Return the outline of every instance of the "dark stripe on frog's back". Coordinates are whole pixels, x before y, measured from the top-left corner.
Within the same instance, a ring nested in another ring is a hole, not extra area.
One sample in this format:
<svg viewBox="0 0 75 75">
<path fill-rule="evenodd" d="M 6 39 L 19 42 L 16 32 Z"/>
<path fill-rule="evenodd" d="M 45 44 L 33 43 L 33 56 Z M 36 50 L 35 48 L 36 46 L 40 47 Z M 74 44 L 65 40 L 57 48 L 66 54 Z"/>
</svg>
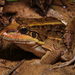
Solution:
<svg viewBox="0 0 75 75">
<path fill-rule="evenodd" d="M 48 17 L 46 18 L 16 18 L 16 22 L 22 25 L 23 24 L 25 24 L 31 26 L 35 26 L 36 25 L 37 27 L 38 23 L 40 25 L 52 25 L 49 23 L 54 23 L 55 26 L 56 22 L 61 23 L 58 25 L 62 24 L 61 21 L 60 21 L 57 19 L 52 17 Z"/>
</svg>

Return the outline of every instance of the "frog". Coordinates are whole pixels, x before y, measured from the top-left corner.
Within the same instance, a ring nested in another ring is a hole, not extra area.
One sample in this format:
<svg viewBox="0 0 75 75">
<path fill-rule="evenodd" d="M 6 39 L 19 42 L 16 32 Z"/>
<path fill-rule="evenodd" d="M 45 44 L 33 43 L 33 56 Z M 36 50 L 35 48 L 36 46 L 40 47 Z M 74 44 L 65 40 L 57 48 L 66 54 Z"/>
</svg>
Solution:
<svg viewBox="0 0 75 75">
<path fill-rule="evenodd" d="M 49 8 L 52 4 L 54 0 L 30 0 L 30 6 L 32 7 L 36 6 L 40 8 L 43 13 L 43 16 L 46 16 L 46 14 Z M 67 5 L 62 1 L 64 0 L 60 0 L 61 4 L 62 2 L 63 7 L 67 7 Z"/>
<path fill-rule="evenodd" d="M 48 17 L 46 18 L 28 18 L 30 19 L 26 18 L 18 18 L 12 19 L 12 20 L 11 24 L 4 28 L 0 33 L 0 37 L 3 39 L 16 45 L 25 51 L 27 51 L 31 52 L 35 55 L 41 58 L 39 62 L 42 64 L 53 64 L 59 59 L 66 61 L 69 61 L 69 64 L 65 64 L 68 65 L 71 63 L 75 61 L 75 57 L 72 50 L 74 50 L 75 51 L 74 49 L 68 48 L 68 46 L 74 46 L 72 45 L 67 45 L 66 42 L 68 42 L 63 40 L 67 38 L 66 35 L 65 29 L 68 28 L 67 26 L 62 23 L 62 22 L 57 19 L 53 17 Z M 74 20 L 73 18 L 71 22 L 75 21 Z M 65 66 L 63 65 L 59 67 Z M 72 59 L 72 62 L 71 61 Z"/>
</svg>

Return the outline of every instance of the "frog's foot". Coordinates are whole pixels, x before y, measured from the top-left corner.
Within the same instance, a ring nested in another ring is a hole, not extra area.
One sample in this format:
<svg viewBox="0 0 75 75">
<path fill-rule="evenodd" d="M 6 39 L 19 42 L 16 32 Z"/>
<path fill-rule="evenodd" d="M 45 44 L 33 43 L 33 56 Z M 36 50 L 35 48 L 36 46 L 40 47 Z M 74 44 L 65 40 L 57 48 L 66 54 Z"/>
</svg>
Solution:
<svg viewBox="0 0 75 75">
<path fill-rule="evenodd" d="M 75 62 L 75 55 L 74 58 L 71 60 L 61 64 L 61 65 L 53 67 L 53 69 L 64 67 L 69 65 L 74 62 Z"/>
</svg>

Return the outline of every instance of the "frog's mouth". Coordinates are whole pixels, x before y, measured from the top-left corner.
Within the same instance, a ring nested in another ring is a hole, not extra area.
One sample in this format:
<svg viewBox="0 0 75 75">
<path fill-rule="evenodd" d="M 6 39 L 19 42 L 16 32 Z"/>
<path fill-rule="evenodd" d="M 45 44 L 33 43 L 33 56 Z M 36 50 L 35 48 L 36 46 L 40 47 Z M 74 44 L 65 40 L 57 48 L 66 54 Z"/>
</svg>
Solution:
<svg viewBox="0 0 75 75">
<path fill-rule="evenodd" d="M 3 39 L 9 41 L 13 42 L 14 43 L 27 44 L 32 44 L 39 43 L 37 44 L 42 45 L 46 42 L 39 41 L 39 40 L 28 35 L 26 35 L 16 32 L 8 32 L 10 33 L 4 32 L 3 35 Z"/>
</svg>

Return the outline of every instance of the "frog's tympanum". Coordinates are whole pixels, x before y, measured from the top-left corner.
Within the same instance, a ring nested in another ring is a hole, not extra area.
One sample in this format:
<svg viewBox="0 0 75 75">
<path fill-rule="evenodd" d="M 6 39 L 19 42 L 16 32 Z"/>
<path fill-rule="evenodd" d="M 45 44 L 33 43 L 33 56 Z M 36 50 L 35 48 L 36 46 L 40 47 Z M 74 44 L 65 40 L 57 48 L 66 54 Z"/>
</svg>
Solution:
<svg viewBox="0 0 75 75">
<path fill-rule="evenodd" d="M 13 19 L 12 20 L 11 24 L 4 28 L 0 33 L 1 38 L 9 42 L 13 43 L 22 49 L 26 51 L 32 52 L 35 55 L 39 57 L 41 57 L 40 63 L 41 62 L 42 64 L 45 63 L 51 64 L 56 63 L 54 62 L 58 60 L 56 59 L 60 59 L 59 58 L 65 61 L 69 61 L 69 60 L 73 59 L 74 55 L 73 53 L 74 49 L 74 39 L 75 31 L 74 33 L 75 24 L 74 20 L 75 18 L 71 20 L 67 27 L 60 21 L 55 18 L 49 17 L 47 18 L 37 18 L 39 19 L 33 18 L 27 19 L 23 18 L 19 18 Z"/>
</svg>

